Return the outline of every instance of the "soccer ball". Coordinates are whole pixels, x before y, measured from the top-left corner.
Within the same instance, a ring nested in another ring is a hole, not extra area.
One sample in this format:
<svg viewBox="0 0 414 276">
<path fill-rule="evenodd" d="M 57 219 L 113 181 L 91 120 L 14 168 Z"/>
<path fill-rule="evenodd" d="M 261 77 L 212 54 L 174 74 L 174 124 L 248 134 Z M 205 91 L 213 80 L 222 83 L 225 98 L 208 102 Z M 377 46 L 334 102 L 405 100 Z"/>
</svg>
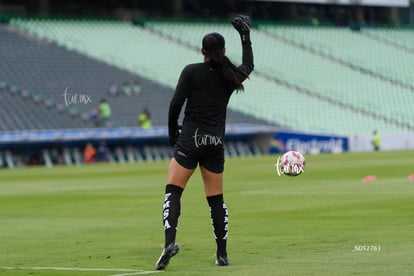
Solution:
<svg viewBox="0 0 414 276">
<path fill-rule="evenodd" d="M 300 152 L 296 151 L 289 151 L 280 156 L 279 156 L 275 165 L 277 172 L 279 176 L 283 174 L 289 176 L 297 176 L 303 173 L 305 169 L 306 161 L 304 157 Z"/>
</svg>

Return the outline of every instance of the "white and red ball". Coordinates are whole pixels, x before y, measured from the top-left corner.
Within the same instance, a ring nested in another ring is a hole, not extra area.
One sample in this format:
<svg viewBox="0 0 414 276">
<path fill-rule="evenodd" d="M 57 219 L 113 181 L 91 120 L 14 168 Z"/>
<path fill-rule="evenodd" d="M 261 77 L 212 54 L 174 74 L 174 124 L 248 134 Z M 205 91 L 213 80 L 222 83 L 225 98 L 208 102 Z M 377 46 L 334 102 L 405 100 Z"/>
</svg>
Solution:
<svg viewBox="0 0 414 276">
<path fill-rule="evenodd" d="M 278 158 L 276 163 L 275 165 L 277 172 L 279 176 L 283 174 L 289 176 L 297 176 L 303 173 L 305 169 L 306 163 L 305 157 L 300 152 L 296 151 L 288 151 Z"/>
</svg>

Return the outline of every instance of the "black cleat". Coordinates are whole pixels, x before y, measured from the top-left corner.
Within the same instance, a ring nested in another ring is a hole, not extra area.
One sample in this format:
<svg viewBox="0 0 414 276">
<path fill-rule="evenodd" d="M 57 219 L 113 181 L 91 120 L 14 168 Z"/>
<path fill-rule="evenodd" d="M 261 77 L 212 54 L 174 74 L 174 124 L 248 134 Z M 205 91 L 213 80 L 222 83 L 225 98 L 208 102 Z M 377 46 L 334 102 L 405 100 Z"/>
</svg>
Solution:
<svg viewBox="0 0 414 276">
<path fill-rule="evenodd" d="M 158 270 L 162 270 L 166 268 L 169 263 L 170 259 L 178 253 L 179 249 L 178 245 L 174 243 L 172 243 L 165 248 L 164 248 L 161 255 L 156 264 L 156 269 Z"/>
<path fill-rule="evenodd" d="M 228 266 L 228 260 L 227 255 L 221 255 L 217 254 L 216 265 L 219 266 Z"/>
</svg>

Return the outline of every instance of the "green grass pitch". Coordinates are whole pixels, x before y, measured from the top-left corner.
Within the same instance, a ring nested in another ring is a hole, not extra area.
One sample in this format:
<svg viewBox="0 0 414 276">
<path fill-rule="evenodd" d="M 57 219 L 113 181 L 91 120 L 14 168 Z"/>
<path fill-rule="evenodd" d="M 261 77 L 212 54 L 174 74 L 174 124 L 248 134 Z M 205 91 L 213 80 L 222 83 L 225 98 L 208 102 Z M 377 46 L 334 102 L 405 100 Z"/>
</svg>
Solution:
<svg viewBox="0 0 414 276">
<path fill-rule="evenodd" d="M 276 156 L 227 159 L 225 173 L 225 200 L 229 210 L 229 234 L 228 249 L 230 265 L 226 267 L 215 267 L 215 246 L 208 208 L 198 170 L 194 175 L 183 194 L 181 215 L 177 239 L 181 251 L 172 261 L 164 273 L 174 275 L 414 275 L 414 181 L 408 178 L 414 171 L 414 151 L 400 151 L 394 152 L 330 154 L 306 156 L 307 164 L 305 173 L 298 177 L 277 176 L 274 166 Z M 78 167 L 32 168 L 10 170 L 0 169 L 0 275 L 136 275 L 152 272 L 161 251 L 163 236 L 161 213 L 168 162 L 151 163 L 86 165 Z M 376 175 L 376 181 L 366 183 L 361 180 L 368 175 Z"/>
</svg>

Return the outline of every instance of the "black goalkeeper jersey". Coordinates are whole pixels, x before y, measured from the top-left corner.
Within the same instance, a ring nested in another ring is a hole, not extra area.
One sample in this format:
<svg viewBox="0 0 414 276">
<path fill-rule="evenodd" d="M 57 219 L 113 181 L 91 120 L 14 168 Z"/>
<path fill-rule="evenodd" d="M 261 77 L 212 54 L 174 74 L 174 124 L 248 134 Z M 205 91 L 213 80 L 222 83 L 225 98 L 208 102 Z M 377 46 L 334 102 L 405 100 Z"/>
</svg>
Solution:
<svg viewBox="0 0 414 276">
<path fill-rule="evenodd" d="M 198 63 L 187 65 L 182 71 L 173 97 L 170 103 L 169 112 L 169 125 L 172 126 L 176 124 L 185 101 L 186 103 L 182 132 L 183 135 L 192 133 L 194 129 L 199 128 L 221 137 L 224 136 L 227 106 L 230 98 L 235 89 L 220 73 L 214 70 L 208 61 L 204 63 Z M 243 44 L 242 64 L 238 67 L 248 75 L 253 71 L 253 54 L 250 41 Z M 238 77 L 241 82 L 245 80 L 246 76 L 238 74 Z"/>
</svg>

